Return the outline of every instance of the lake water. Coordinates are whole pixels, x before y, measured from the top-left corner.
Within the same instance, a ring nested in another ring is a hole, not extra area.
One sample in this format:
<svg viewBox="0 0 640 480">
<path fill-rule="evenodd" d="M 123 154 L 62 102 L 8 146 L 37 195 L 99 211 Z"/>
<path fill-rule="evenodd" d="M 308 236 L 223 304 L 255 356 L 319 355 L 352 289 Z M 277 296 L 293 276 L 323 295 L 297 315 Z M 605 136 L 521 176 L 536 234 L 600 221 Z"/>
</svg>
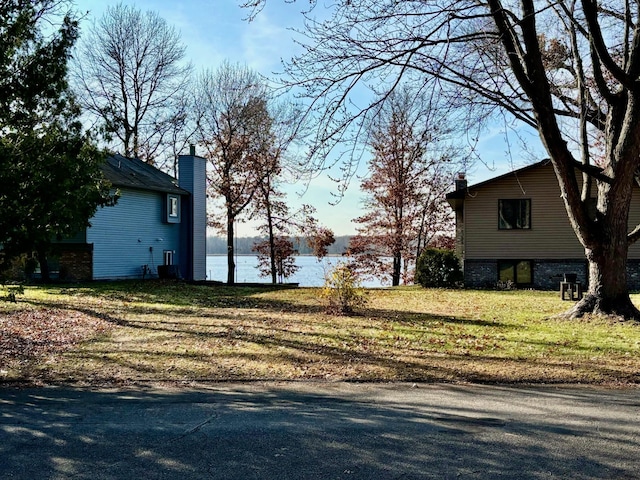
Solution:
<svg viewBox="0 0 640 480">
<path fill-rule="evenodd" d="M 319 261 L 313 256 L 295 256 L 295 263 L 300 267 L 294 275 L 285 279 L 286 282 L 298 283 L 300 286 L 315 287 L 324 285 L 325 273 L 338 263 L 345 260 L 341 257 L 326 257 Z M 270 283 L 270 277 L 259 277 L 258 261 L 256 256 L 248 255 L 240 255 L 236 257 L 236 273 L 235 278 L 237 283 L 251 283 L 255 282 Z M 207 255 L 207 279 L 226 282 L 227 276 L 227 257 L 223 255 Z M 375 279 L 361 282 L 364 287 L 380 287 L 381 283 Z"/>
</svg>

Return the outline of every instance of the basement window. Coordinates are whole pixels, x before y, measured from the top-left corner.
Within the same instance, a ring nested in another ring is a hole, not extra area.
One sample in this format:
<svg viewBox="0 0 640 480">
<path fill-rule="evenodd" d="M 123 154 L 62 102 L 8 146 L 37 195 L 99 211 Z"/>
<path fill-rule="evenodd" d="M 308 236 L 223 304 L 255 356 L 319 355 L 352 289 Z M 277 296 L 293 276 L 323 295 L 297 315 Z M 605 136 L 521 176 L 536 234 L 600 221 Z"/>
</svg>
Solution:
<svg viewBox="0 0 640 480">
<path fill-rule="evenodd" d="M 533 262 L 530 260 L 500 260 L 498 263 L 498 273 L 499 281 L 504 283 L 511 282 L 519 286 L 525 286 L 533 284 Z"/>
</svg>

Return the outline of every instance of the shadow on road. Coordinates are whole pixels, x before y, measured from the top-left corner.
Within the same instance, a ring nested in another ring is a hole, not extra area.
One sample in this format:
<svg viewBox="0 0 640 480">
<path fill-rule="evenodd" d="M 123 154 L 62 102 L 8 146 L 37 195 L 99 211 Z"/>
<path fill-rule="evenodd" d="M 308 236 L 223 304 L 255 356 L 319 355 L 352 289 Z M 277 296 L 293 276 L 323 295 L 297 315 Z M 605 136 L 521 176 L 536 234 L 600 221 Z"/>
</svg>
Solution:
<svg viewBox="0 0 640 480">
<path fill-rule="evenodd" d="M 186 390 L 160 390 L 150 389 L 93 391 L 63 388 L 0 390 L 0 478 L 25 479 L 215 478 L 234 479 L 341 479 L 516 478 L 632 479 L 640 469 L 640 422 L 637 413 L 640 402 L 639 390 L 502 388 L 485 386 L 387 385 L 291 383 L 287 384 L 223 384 Z"/>
</svg>

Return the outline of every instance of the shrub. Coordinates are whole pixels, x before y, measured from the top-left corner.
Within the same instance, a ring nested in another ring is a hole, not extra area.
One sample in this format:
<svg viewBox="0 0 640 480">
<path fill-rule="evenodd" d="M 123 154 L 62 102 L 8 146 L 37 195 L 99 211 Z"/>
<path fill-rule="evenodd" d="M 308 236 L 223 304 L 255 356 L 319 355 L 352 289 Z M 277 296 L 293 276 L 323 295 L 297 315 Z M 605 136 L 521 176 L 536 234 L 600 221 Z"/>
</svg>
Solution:
<svg viewBox="0 0 640 480">
<path fill-rule="evenodd" d="M 459 287 L 463 280 L 463 276 L 459 260 L 453 251 L 444 249 L 429 248 L 424 250 L 418 259 L 416 265 L 415 283 L 419 284 L 424 287 Z"/>
<path fill-rule="evenodd" d="M 322 293 L 322 297 L 327 303 L 327 312 L 332 314 L 345 315 L 349 315 L 353 314 L 356 308 L 360 308 L 365 306 L 367 302 L 365 290 L 361 286 L 357 273 L 346 263 L 340 262 L 325 275 L 325 281 Z"/>
</svg>

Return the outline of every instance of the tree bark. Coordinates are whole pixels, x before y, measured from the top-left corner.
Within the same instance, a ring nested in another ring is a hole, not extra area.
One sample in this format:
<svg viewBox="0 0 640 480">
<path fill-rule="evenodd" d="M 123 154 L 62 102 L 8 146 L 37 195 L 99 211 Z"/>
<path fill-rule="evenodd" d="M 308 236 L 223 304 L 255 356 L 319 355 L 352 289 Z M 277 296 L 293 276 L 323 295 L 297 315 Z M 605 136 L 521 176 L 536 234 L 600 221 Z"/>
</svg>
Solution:
<svg viewBox="0 0 640 480">
<path fill-rule="evenodd" d="M 640 319 L 640 312 L 633 304 L 630 299 L 627 281 L 627 262 L 629 243 L 627 236 L 628 224 L 628 215 L 631 193 L 631 188 L 628 193 L 618 191 L 615 205 L 608 205 L 608 216 L 600 220 L 602 224 L 598 235 L 585 245 L 585 254 L 588 264 L 588 289 L 585 296 L 563 315 L 569 318 L 580 318 L 587 314 L 610 315 L 632 319 Z M 601 198 L 609 198 L 609 186 L 601 185 L 600 192 Z M 629 196 L 628 201 L 623 198 Z M 606 208 L 603 204 L 599 208 Z"/>
<path fill-rule="evenodd" d="M 235 277 L 234 246 L 234 238 L 235 234 L 234 229 L 234 220 L 232 216 L 227 216 L 227 260 L 228 267 L 227 284 L 231 285 L 235 285 Z"/>
<path fill-rule="evenodd" d="M 576 162 L 565 138 L 558 118 L 547 71 L 540 48 L 540 38 L 536 24 L 536 12 L 533 0 L 522 0 L 523 18 L 517 28 L 499 0 L 489 0 L 493 16 L 514 73 L 525 93 L 530 99 L 540 137 L 553 163 L 570 222 L 577 237 L 584 247 L 589 269 L 588 290 L 584 298 L 563 315 L 574 319 L 588 314 L 611 315 L 634 319 L 640 318 L 640 313 L 632 303 L 628 291 L 626 266 L 629 243 L 627 236 L 633 185 L 640 150 L 638 125 L 640 105 L 624 84 L 628 75 L 617 66 L 604 47 L 597 19 L 598 15 L 595 2 L 582 2 L 586 21 L 590 29 L 592 52 L 597 50 L 597 58 L 612 68 L 609 73 L 626 87 L 614 95 L 602 81 L 600 93 L 607 101 L 604 166 L 601 178 L 596 177 L 598 185 L 598 201 L 596 217 L 591 219 L 587 205 L 588 190 L 580 191 L 576 176 Z M 519 29 L 522 33 L 522 42 L 515 32 Z M 602 65 L 596 65 L 598 71 Z M 588 183 L 582 185 L 590 188 Z"/>
<path fill-rule="evenodd" d="M 392 286 L 399 286 L 401 273 L 402 261 L 401 253 L 398 252 L 394 253 L 393 261 L 392 284 Z"/>
<path fill-rule="evenodd" d="M 268 227 L 269 244 L 270 254 L 270 262 L 272 283 L 275 284 L 277 283 L 277 274 L 275 254 L 276 254 L 273 220 L 272 214 L 268 197 L 267 198 L 266 204 Z"/>
<path fill-rule="evenodd" d="M 584 297 L 565 313 L 560 315 L 569 318 L 580 318 L 587 314 L 608 315 L 630 319 L 640 320 L 640 311 L 633 305 L 628 292 L 626 267 L 627 261 L 626 253 L 616 252 L 616 249 L 605 248 L 601 249 L 586 249 L 589 270 L 589 283 L 588 290 Z"/>
</svg>

